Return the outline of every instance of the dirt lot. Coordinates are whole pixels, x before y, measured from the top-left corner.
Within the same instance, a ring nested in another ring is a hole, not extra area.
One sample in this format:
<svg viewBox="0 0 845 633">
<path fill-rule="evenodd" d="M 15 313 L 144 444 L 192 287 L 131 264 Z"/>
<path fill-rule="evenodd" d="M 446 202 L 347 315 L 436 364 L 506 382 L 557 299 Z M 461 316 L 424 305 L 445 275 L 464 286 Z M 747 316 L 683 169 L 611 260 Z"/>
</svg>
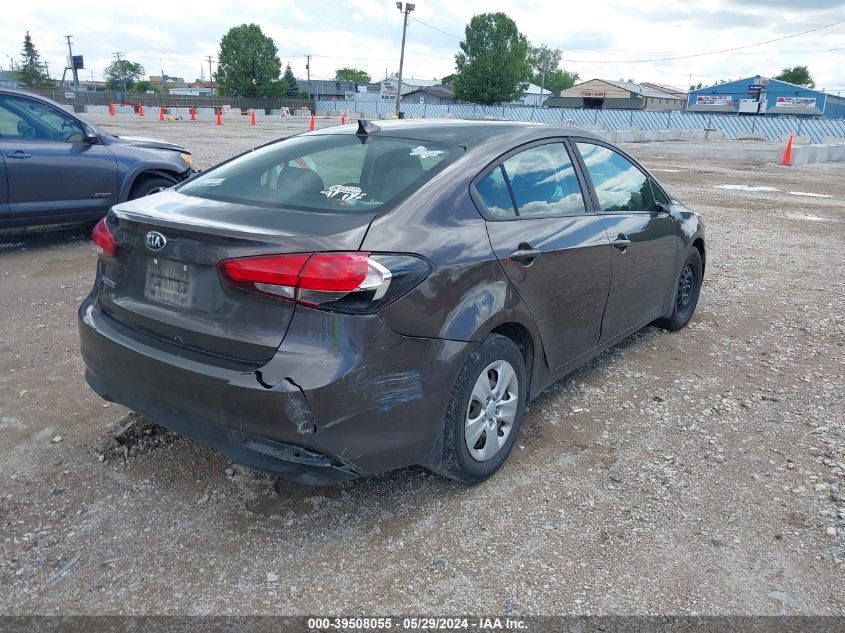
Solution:
<svg viewBox="0 0 845 633">
<path fill-rule="evenodd" d="M 500 474 L 480 486 L 466 488 L 415 468 L 320 489 L 278 483 L 99 400 L 84 384 L 74 310 L 91 287 L 95 258 L 86 240 L 90 227 L 0 235 L 0 588 L 0 612 L 11 614 L 235 614 L 376 613 L 845 614 L 845 404 L 845 316 L 845 163 L 786 168 L 767 162 L 774 147 L 761 143 L 717 143 L 655 143 L 628 146 L 675 194 L 705 215 L 709 240 L 707 272 L 697 314 L 689 328 L 673 335 L 650 327 L 554 386 L 531 405 L 515 452 Z M 250 129 L 241 119 L 218 128 L 211 123 L 141 121 L 130 117 L 99 120 L 112 130 L 182 141 L 194 152 L 200 168 L 289 131 L 277 118 Z M 722 186 L 773 188 L 753 191 Z"/>
</svg>

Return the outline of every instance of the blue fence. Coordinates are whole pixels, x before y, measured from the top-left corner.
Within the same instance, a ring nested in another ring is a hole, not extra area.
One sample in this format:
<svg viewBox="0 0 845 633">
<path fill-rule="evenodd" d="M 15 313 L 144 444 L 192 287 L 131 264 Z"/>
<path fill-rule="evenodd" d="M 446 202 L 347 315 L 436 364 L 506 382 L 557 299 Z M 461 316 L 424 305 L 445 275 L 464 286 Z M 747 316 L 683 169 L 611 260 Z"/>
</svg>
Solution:
<svg viewBox="0 0 845 633">
<path fill-rule="evenodd" d="M 451 105 L 405 104 L 401 107 L 407 118 L 427 118 L 450 117 L 461 119 L 488 119 L 530 121 L 549 123 L 561 123 L 571 118 L 577 126 L 600 125 L 611 131 L 626 127 L 637 127 L 645 130 L 668 129 L 715 129 L 724 130 L 726 138 L 735 139 L 738 133 L 762 133 L 769 141 L 778 141 L 791 132 L 810 136 L 817 144 L 825 137 L 845 137 L 845 120 L 768 117 L 741 117 L 734 115 L 670 111 L 660 112 L 649 112 L 638 110 L 618 110 L 543 108 L 523 106 L 488 106 L 472 104 Z M 375 113 L 381 118 L 388 118 L 395 113 L 393 101 L 320 101 L 316 103 L 317 113 L 328 114 L 345 110 L 353 112 Z"/>
</svg>

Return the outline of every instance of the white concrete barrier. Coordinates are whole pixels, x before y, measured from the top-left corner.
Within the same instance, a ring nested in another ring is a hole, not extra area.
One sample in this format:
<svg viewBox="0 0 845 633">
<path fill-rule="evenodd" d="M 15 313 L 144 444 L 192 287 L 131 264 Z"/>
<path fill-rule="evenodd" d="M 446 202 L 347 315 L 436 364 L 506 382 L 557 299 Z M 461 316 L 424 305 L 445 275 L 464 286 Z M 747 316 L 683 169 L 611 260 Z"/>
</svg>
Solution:
<svg viewBox="0 0 845 633">
<path fill-rule="evenodd" d="M 793 145 L 807 145 L 812 144 L 812 138 L 808 135 L 793 135 Z M 783 143 L 787 143 L 789 138 L 789 134 L 787 134 L 782 136 L 781 140 Z"/>
<path fill-rule="evenodd" d="M 725 134 L 724 130 L 716 129 L 706 129 L 705 132 L 705 140 L 725 140 Z"/>
<path fill-rule="evenodd" d="M 583 129 L 594 132 L 600 132 L 608 130 L 603 124 L 587 124 L 580 126 Z"/>
<path fill-rule="evenodd" d="M 827 145 L 845 145 L 845 137 L 833 137 L 827 136 L 829 137 L 822 137 L 821 142 Z"/>
<path fill-rule="evenodd" d="M 755 132 L 739 132 L 735 135 L 737 140 L 767 140 L 766 134 Z"/>
</svg>

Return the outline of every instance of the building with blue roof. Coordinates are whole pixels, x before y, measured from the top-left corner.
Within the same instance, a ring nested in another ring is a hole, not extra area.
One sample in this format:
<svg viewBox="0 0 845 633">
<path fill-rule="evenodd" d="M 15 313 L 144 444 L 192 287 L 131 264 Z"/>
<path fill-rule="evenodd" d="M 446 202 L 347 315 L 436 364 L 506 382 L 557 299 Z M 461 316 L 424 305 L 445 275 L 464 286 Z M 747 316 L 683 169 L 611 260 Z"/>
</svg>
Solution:
<svg viewBox="0 0 845 633">
<path fill-rule="evenodd" d="M 756 76 L 690 91 L 687 110 L 697 112 L 733 113 L 739 115 L 748 115 L 845 118 L 845 97 L 815 89 L 761 76 Z"/>
</svg>

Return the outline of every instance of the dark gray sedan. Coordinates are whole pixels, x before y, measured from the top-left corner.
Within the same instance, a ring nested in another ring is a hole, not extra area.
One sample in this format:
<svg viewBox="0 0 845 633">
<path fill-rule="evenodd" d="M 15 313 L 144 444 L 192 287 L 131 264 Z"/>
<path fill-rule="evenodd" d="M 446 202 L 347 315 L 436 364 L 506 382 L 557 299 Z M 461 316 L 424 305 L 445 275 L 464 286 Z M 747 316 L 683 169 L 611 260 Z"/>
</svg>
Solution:
<svg viewBox="0 0 845 633">
<path fill-rule="evenodd" d="M 21 226 L 100 219 L 114 204 L 154 193 L 174 185 L 192 175 L 192 158 L 186 148 L 160 140 L 110 135 L 46 98 L 16 90 L 0 88 L 0 226 Z"/>
<path fill-rule="evenodd" d="M 223 452 L 235 461 L 306 483 L 327 483 L 416 464 L 463 482 L 478 482 L 492 475 L 505 461 L 519 433 L 526 402 L 556 380 L 651 322 L 673 331 L 683 328 L 694 314 L 704 271 L 705 247 L 702 218 L 676 200 L 628 154 L 592 134 L 575 128 L 505 122 L 438 121 L 361 123 L 285 139 L 244 154 L 166 192 L 116 206 L 93 232 L 99 259 L 94 289 L 78 310 L 87 382 L 99 395 Z"/>
</svg>

